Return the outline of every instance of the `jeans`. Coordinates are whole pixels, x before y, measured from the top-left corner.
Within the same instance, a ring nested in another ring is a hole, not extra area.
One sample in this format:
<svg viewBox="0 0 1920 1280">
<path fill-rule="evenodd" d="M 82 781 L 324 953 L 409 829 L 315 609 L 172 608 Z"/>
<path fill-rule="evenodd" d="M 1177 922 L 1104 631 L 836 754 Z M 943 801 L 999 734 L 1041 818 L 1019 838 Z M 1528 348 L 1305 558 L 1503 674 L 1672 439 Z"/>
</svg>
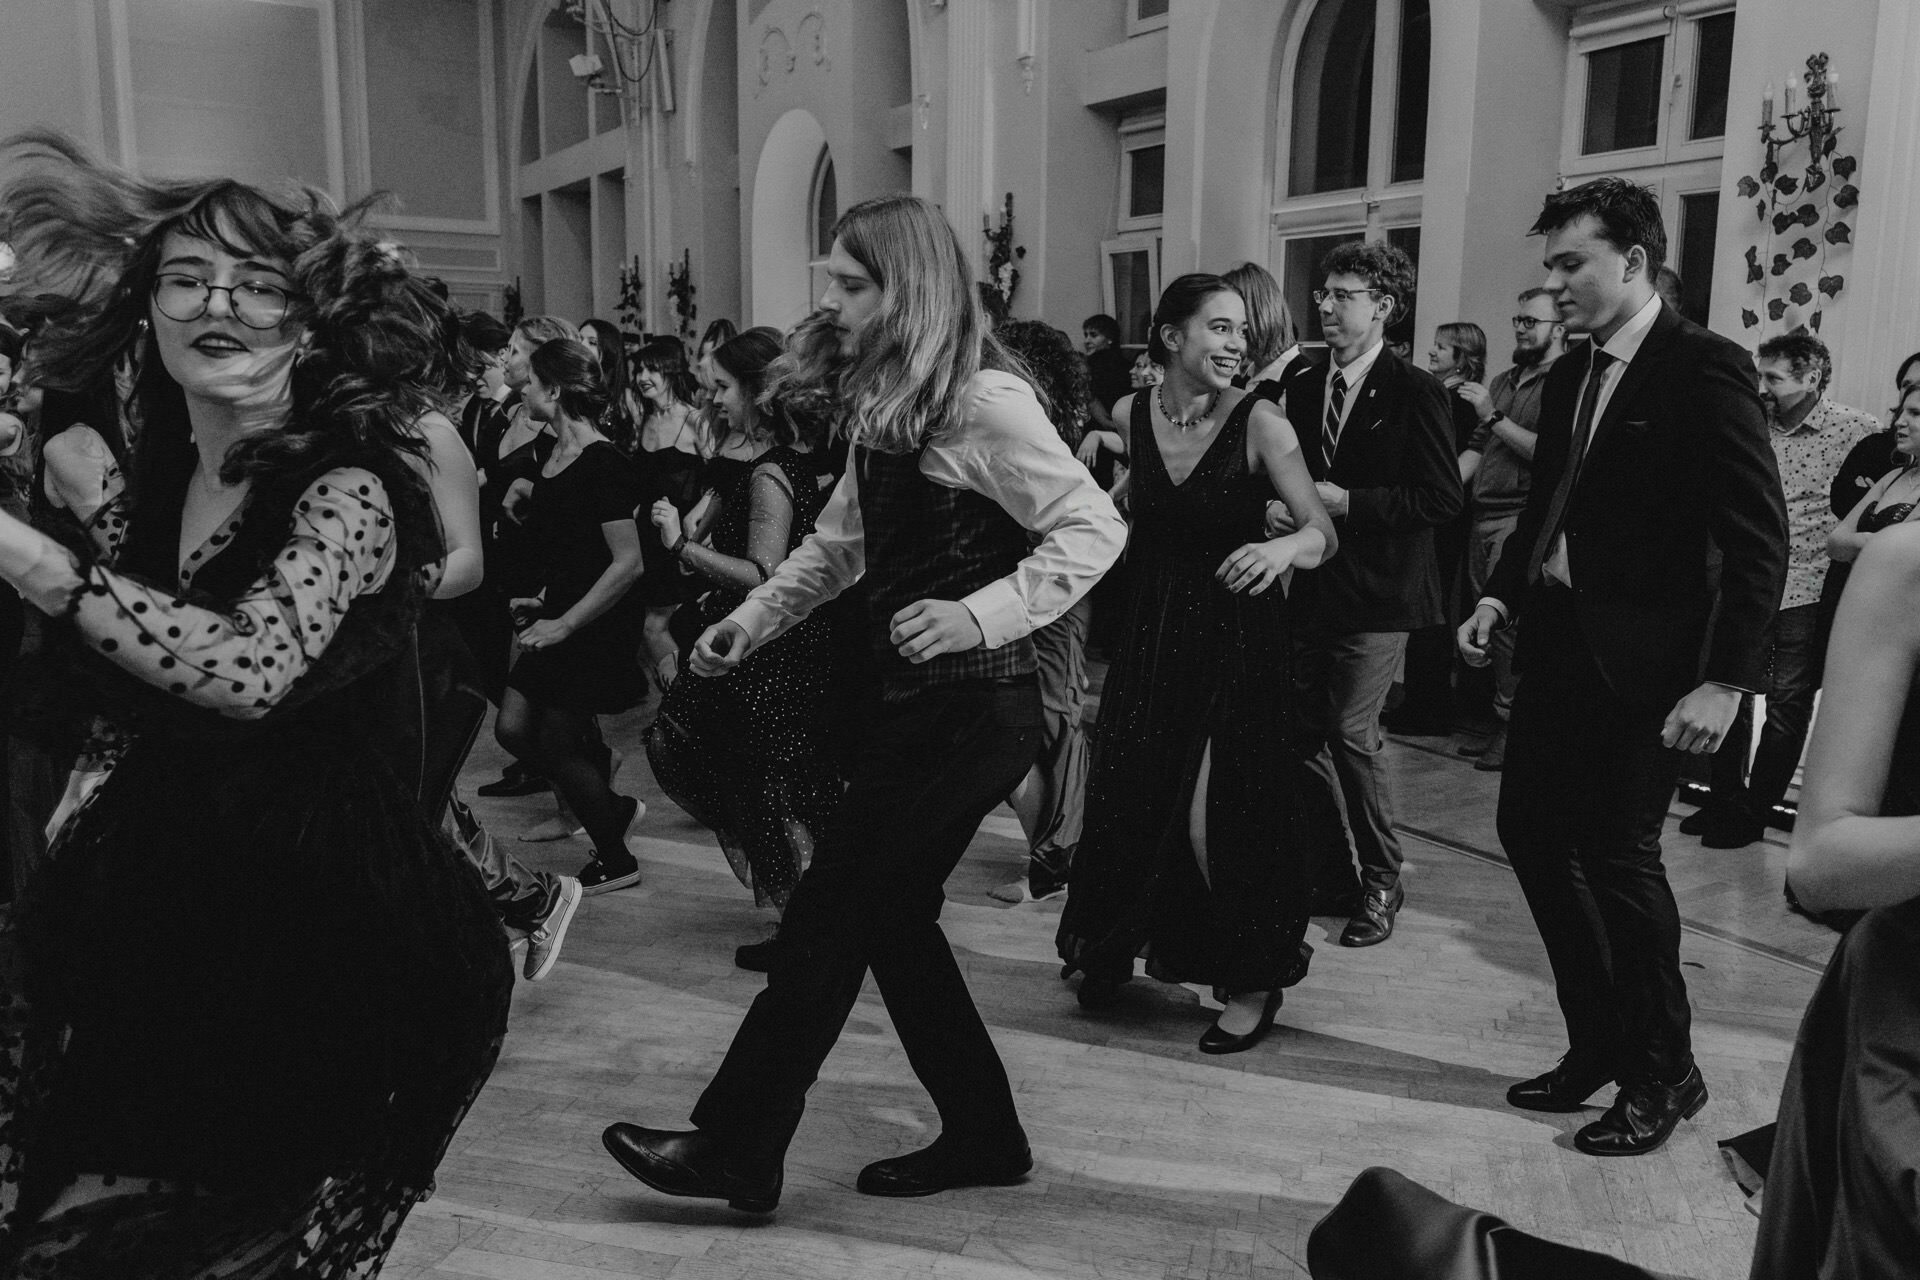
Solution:
<svg viewBox="0 0 1920 1280">
<path fill-rule="evenodd" d="M 1749 774 L 1742 780 L 1753 732 L 1753 699 L 1745 696 L 1729 737 L 1711 761 L 1712 804 L 1749 820 L 1763 822 L 1786 794 L 1805 744 L 1822 675 L 1817 603 L 1782 609 L 1771 622 L 1768 633 L 1770 657 L 1765 720 Z"/>
<path fill-rule="evenodd" d="M 1397 885 L 1403 856 L 1396 836 L 1379 719 L 1409 637 L 1403 632 L 1320 633 L 1308 629 L 1301 634 L 1295 649 L 1295 677 L 1300 691 L 1302 722 L 1320 746 L 1308 765 L 1324 786 L 1320 804 L 1341 808 L 1358 862 L 1364 890 L 1387 892 Z M 1351 864 L 1345 865 L 1346 849 L 1337 847 L 1315 851 L 1328 864 L 1315 867 L 1314 884 L 1330 890 L 1351 884 Z M 1315 825 L 1338 831 L 1338 822 Z"/>
<path fill-rule="evenodd" d="M 1025 1144 L 1008 1079 L 939 923 L 944 884 L 986 815 L 999 805 L 1033 765 L 1043 719 L 1035 679 L 1028 677 L 963 681 L 927 689 L 903 700 L 869 704 L 869 733 L 857 753 L 845 801 L 796 887 L 782 922 L 781 940 L 788 954 L 775 964 L 691 1118 L 738 1162 L 779 1163 L 799 1123 L 807 1093 L 840 1034 L 870 968 L 912 1068 L 931 1096 L 947 1138 L 1000 1151 Z"/>
</svg>

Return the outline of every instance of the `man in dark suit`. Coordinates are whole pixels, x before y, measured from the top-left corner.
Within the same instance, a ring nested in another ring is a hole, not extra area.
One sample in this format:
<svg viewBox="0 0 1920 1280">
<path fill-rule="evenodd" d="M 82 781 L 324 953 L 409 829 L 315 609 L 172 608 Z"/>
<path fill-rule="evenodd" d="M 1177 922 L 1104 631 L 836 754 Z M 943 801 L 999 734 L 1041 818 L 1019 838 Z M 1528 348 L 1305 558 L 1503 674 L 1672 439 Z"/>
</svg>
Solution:
<svg viewBox="0 0 1920 1280">
<path fill-rule="evenodd" d="M 1338 245 L 1323 262 L 1324 288 L 1315 291 L 1319 319 L 1332 359 L 1289 379 L 1283 401 L 1320 494 L 1340 533 L 1341 553 L 1300 580 L 1296 664 L 1304 719 L 1323 741 L 1313 766 L 1324 782 L 1329 839 L 1314 880 L 1322 888 L 1353 885 L 1353 873 L 1336 814 L 1342 802 L 1361 877 L 1359 903 L 1339 941 L 1346 946 L 1369 946 L 1388 939 L 1404 896 L 1379 720 L 1411 631 L 1447 621 L 1434 531 L 1464 508 L 1449 398 L 1437 379 L 1384 348 L 1385 327 L 1410 306 L 1415 272 L 1407 255 L 1383 242 Z M 1270 508 L 1270 523 L 1287 524 L 1286 510 Z"/>
<path fill-rule="evenodd" d="M 1708 1097 L 1690 1050 L 1690 1011 L 1679 959 L 1680 918 L 1662 866 L 1660 838 L 1683 752 L 1715 752 L 1731 727 L 1742 694 L 1764 680 L 1767 627 L 1781 594 L 1787 563 L 1787 514 L 1751 359 L 1735 344 L 1681 318 L 1654 293 L 1667 242 L 1655 195 L 1623 179 L 1604 178 L 1549 197 L 1532 233 L 1546 235 L 1546 284 L 1567 327 L 1591 340 L 1555 365 L 1545 384 L 1529 502 L 1479 605 L 1458 636 L 1468 662 L 1484 663 L 1492 631 L 1524 616 L 1516 661 L 1524 675 L 1515 700 L 1498 815 L 1499 831 L 1548 953 L 1571 1047 L 1556 1068 L 1509 1090 L 1511 1105 L 1536 1111 L 1573 1112 L 1609 1081 L 1621 1085 L 1611 1108 L 1576 1134 L 1575 1147 L 1592 1155 L 1636 1155 L 1657 1149 Z"/>
</svg>

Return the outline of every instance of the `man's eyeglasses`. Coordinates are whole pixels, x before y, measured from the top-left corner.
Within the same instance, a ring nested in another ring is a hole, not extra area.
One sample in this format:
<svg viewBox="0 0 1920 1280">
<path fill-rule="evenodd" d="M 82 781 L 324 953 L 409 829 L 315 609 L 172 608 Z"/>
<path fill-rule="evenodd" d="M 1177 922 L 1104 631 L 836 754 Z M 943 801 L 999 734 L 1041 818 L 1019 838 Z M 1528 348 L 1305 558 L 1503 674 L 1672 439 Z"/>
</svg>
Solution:
<svg viewBox="0 0 1920 1280">
<path fill-rule="evenodd" d="M 1331 299 L 1341 305 L 1347 305 L 1363 297 L 1376 294 L 1380 291 L 1371 288 L 1352 290 L 1341 288 L 1327 289 L 1314 289 L 1310 295 L 1315 304 L 1321 304 Z"/>
<path fill-rule="evenodd" d="M 213 292 L 227 292 L 230 312 L 246 327 L 261 330 L 273 329 L 284 321 L 290 305 L 290 293 L 283 288 L 263 281 L 246 281 L 230 286 L 213 285 L 194 276 L 178 273 L 163 273 L 156 278 L 152 294 L 156 307 L 167 318 L 181 322 L 196 320 L 206 314 Z"/>
<path fill-rule="evenodd" d="M 1510 318 L 1514 328 L 1530 331 L 1539 326 L 1559 323 L 1555 320 L 1537 318 L 1524 315 L 1516 315 Z"/>
</svg>

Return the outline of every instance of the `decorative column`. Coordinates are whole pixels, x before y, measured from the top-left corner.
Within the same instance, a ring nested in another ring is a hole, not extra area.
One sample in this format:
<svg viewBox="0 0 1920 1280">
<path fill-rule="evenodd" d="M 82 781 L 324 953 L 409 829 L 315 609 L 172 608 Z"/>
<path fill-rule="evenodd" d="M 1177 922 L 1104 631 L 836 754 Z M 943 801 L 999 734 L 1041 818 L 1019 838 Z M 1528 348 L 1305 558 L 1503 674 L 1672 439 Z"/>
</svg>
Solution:
<svg viewBox="0 0 1920 1280">
<path fill-rule="evenodd" d="M 1920 81 L 1908 65 L 1920 36 L 1920 11 L 1902 0 L 1880 0 L 1869 95 L 1848 94 L 1848 107 L 1864 107 L 1864 127 L 1858 137 L 1860 203 L 1848 285 L 1840 298 L 1849 311 L 1844 340 L 1835 343 L 1838 368 L 1834 395 L 1843 403 L 1865 407 L 1886 405 L 1890 381 L 1900 360 L 1913 351 L 1920 322 L 1920 212 L 1910 194 L 1920 190 L 1920 99 Z"/>
<path fill-rule="evenodd" d="M 991 192 L 993 105 L 990 88 L 992 28 L 989 0 L 948 0 L 945 10 L 947 29 L 946 177 L 943 207 L 958 236 L 976 276 L 982 271 L 983 240 L 980 221 L 994 203 Z"/>
</svg>

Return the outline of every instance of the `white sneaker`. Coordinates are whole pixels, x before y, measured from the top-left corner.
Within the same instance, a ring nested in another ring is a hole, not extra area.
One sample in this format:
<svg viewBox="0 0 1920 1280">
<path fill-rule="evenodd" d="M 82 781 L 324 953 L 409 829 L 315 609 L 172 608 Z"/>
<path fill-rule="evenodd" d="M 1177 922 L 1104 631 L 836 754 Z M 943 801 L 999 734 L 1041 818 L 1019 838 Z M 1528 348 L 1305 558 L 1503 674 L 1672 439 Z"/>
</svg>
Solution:
<svg viewBox="0 0 1920 1280">
<path fill-rule="evenodd" d="M 522 977 L 531 982 L 537 982 L 547 977 L 556 963 L 570 924 L 583 898 L 583 890 L 580 881 L 570 876 L 559 876 L 557 882 L 552 908 L 528 937 Z"/>
</svg>

